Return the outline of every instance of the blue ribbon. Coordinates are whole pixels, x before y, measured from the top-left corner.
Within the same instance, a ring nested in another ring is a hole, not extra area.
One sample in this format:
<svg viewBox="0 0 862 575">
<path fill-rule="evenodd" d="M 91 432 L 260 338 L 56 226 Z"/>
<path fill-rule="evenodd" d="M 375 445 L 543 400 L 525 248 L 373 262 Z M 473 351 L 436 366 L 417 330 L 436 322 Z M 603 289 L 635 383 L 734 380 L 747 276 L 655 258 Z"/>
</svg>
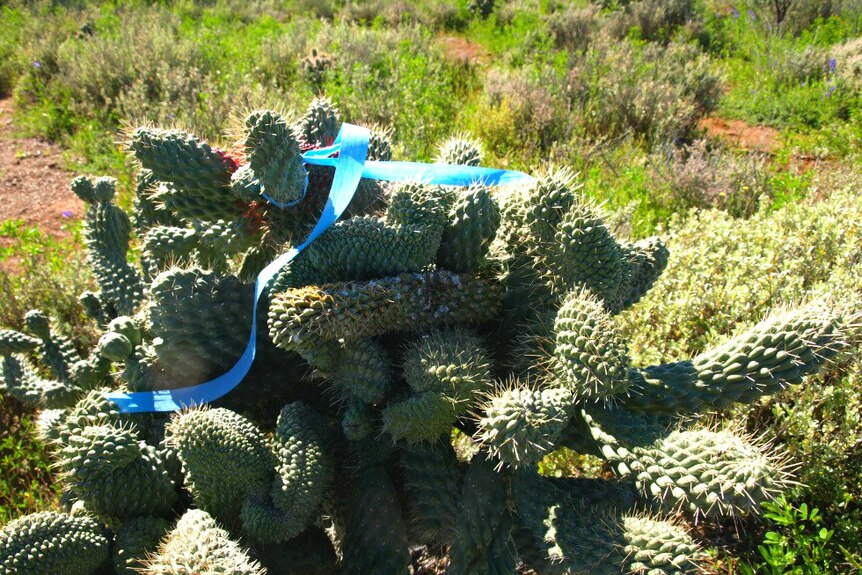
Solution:
<svg viewBox="0 0 862 575">
<path fill-rule="evenodd" d="M 267 284 L 279 271 L 317 238 L 339 218 L 352 200 L 361 178 L 391 181 L 413 180 L 438 185 L 468 186 L 473 183 L 496 185 L 535 182 L 534 178 L 521 172 L 478 167 L 408 162 L 379 162 L 366 160 L 370 133 L 366 128 L 344 123 L 333 145 L 303 153 L 304 163 L 334 167 L 335 171 L 331 190 L 322 214 L 308 237 L 303 243 L 280 256 L 264 268 L 256 278 L 251 330 L 248 343 L 243 354 L 229 371 L 207 382 L 184 388 L 146 392 L 130 392 L 114 391 L 105 395 L 123 413 L 160 412 L 175 411 L 213 401 L 225 395 L 238 385 L 249 371 L 256 355 L 257 308 Z M 278 203 L 266 198 L 270 202 L 280 207 Z"/>
</svg>

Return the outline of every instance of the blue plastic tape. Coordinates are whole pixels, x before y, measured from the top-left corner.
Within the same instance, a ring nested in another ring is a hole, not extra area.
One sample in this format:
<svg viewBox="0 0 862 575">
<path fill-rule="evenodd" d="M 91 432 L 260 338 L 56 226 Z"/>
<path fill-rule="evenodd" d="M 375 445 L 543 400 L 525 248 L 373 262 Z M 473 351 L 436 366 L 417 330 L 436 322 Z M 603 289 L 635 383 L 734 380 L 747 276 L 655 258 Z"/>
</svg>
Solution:
<svg viewBox="0 0 862 575">
<path fill-rule="evenodd" d="M 306 163 L 334 167 L 335 171 L 331 190 L 320 218 L 305 241 L 267 265 L 256 278 L 250 337 L 244 353 L 229 371 L 209 381 L 189 387 L 148 392 L 110 392 L 105 396 L 117 406 L 120 412 L 127 413 L 175 411 L 213 401 L 225 395 L 237 386 L 249 371 L 254 360 L 256 351 L 258 304 L 268 282 L 286 265 L 336 221 L 346 209 L 353 197 L 361 178 L 394 181 L 410 180 L 439 185 L 469 186 L 474 183 L 483 183 L 487 185 L 528 184 L 536 180 L 523 172 L 478 167 L 408 162 L 388 162 L 366 161 L 370 132 L 365 128 L 343 123 L 333 146 L 304 152 L 303 159 Z M 280 204 L 264 197 L 279 208 L 293 204 Z"/>
</svg>

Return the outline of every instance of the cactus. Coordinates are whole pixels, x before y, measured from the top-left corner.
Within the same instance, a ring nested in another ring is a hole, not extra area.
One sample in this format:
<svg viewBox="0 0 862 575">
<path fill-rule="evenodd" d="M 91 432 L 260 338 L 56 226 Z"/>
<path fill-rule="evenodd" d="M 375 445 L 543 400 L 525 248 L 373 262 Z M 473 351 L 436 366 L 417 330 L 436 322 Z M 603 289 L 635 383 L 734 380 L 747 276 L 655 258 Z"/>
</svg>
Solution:
<svg viewBox="0 0 862 575">
<path fill-rule="evenodd" d="M 274 112 L 264 110 L 251 113 L 245 120 L 246 134 L 244 145 L 249 167 L 256 177 L 261 194 L 267 194 L 276 201 L 283 203 L 298 201 L 305 192 L 305 184 L 306 172 L 302 165 L 299 145 L 294 136 L 287 119 Z"/>
<path fill-rule="evenodd" d="M 115 192 L 115 180 L 108 178 L 101 178 L 94 180 L 79 176 L 71 182 L 71 188 L 88 206 L 85 218 L 84 234 L 88 255 L 88 259 L 100 288 L 103 302 L 114 310 L 115 314 L 128 315 L 133 313 L 143 297 L 143 288 L 139 272 L 127 263 L 131 226 L 129 217 L 118 207 L 112 203 Z"/>
<path fill-rule="evenodd" d="M 41 512 L 22 517 L 10 522 L 0 530 L 0 573 L 4 575 L 25 574 L 32 575 L 52 575 L 58 573 L 67 573 L 71 575 L 92 575 L 109 559 L 110 543 L 105 529 L 88 517 L 72 517 L 64 513 L 50 512 Z"/>
<path fill-rule="evenodd" d="M 165 519 L 143 516 L 123 524 L 117 531 L 112 552 L 112 558 L 115 574 L 120 575 L 137 575 L 143 567 L 147 556 L 156 550 L 162 538 L 169 529 L 169 524 Z"/>
<path fill-rule="evenodd" d="M 155 553 L 144 562 L 144 568 L 139 572 L 145 575 L 190 575 L 202 573 L 232 573 L 238 575 L 263 575 L 267 572 L 255 561 L 250 558 L 246 551 L 230 538 L 229 533 L 223 529 L 205 512 L 198 510 L 190 510 L 183 515 L 174 527 L 162 541 Z"/>
<path fill-rule="evenodd" d="M 332 68 L 335 62 L 335 58 L 330 54 L 322 52 L 318 52 L 317 48 L 312 48 L 311 52 L 300 61 L 300 67 L 304 77 L 316 93 L 322 92 L 323 86 L 328 70 Z"/>
<path fill-rule="evenodd" d="M 301 152 L 331 144 L 341 125 L 335 105 L 319 97 L 302 116 L 260 109 L 244 116 L 236 149 L 215 147 L 186 132 L 145 127 L 130 132 L 128 145 L 141 166 L 133 220 L 112 202 L 113 180 L 76 178 L 72 188 L 88 205 L 84 238 L 101 292 L 81 294 L 82 306 L 101 331 L 97 344 L 82 355 L 42 312 L 28 313 L 23 331 L 0 330 L 3 391 L 41 408 L 38 433 L 51 443 L 73 516 L 48 512 L 13 521 L 0 531 L 3 573 L 302 573 L 406 573 L 417 545 L 434 555 L 447 551 L 452 575 L 513 574 L 522 562 L 541 575 L 572 573 L 693 574 L 702 555 L 685 528 L 686 520 L 755 513 L 759 503 L 783 491 L 791 479 L 779 451 L 731 426 L 704 425 L 698 414 L 780 391 L 822 368 L 843 347 L 844 320 L 825 303 L 780 311 L 697 357 L 651 366 L 637 365 L 617 324 L 617 314 L 637 303 L 660 277 L 671 255 L 657 237 L 629 243 L 616 238 L 569 169 L 551 170 L 530 185 L 508 188 L 362 181 L 348 212 L 272 278 L 259 302 L 256 358 L 242 386 L 213 404 L 171 414 L 121 414 L 103 393 L 118 386 L 130 391 L 167 390 L 198 384 L 230 370 L 249 342 L 254 278 L 273 258 L 298 246 L 320 214 L 332 181 L 334 168 L 302 164 Z M 541 458 L 563 447 L 602 458 L 612 478 L 551 479 L 538 474 Z M 463 135 L 441 144 L 438 162 L 480 164 L 482 144 Z M 391 130 L 374 127 L 369 145 L 370 160 L 392 160 Z M 140 242 L 141 266 L 128 262 L 132 225 Z"/>
</svg>

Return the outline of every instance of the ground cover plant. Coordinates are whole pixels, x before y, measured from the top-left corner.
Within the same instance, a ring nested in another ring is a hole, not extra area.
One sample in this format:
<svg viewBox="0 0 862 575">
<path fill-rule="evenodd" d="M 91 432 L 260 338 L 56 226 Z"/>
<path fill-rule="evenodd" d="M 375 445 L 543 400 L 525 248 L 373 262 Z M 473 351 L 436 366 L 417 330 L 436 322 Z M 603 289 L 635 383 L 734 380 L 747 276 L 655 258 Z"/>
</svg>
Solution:
<svg viewBox="0 0 862 575">
<path fill-rule="evenodd" d="M 0 93 L 15 100 L 15 137 L 39 135 L 61 143 L 74 172 L 116 177 L 115 203 L 132 216 L 128 251 L 90 273 L 80 244 L 99 242 L 71 227 L 62 243 L 21 221 L 4 220 L 0 247 L 3 325 L 26 334 L 28 309 L 43 309 L 86 375 L 116 385 L 218 370 L 191 356 L 204 355 L 222 368 L 241 337 L 226 347 L 185 341 L 173 358 L 151 330 L 170 330 L 169 316 L 134 315 L 146 336 L 126 361 L 101 359 L 109 316 L 129 313 L 151 299 L 152 280 L 168 265 L 184 271 L 171 289 L 201 272 L 208 282 L 233 275 L 246 286 L 254 269 L 301 235 L 303 218 L 275 222 L 275 211 L 262 206 L 213 218 L 167 192 L 167 176 L 153 200 L 187 212 L 184 221 L 136 219 L 138 161 L 129 156 L 121 130 L 128 126 L 180 127 L 228 148 L 246 138 L 245 111 L 279 104 L 283 118 L 325 93 L 345 120 L 371 125 L 394 158 L 436 161 L 443 141 L 455 134 L 483 150 L 483 163 L 557 176 L 571 195 L 596 201 L 619 246 L 645 245 L 656 232 L 669 249 L 668 267 L 640 303 L 612 316 L 612 324 L 634 367 L 705 354 L 776 313 L 824 301 L 842 321 L 843 350 L 792 392 L 774 390 L 748 407 L 714 405 L 694 429 L 761 438 L 756 443 L 791 455 L 792 479 L 777 502 L 735 511 L 729 518 L 694 507 L 670 519 L 695 543 L 701 568 L 716 572 L 849 573 L 860 571 L 859 383 L 857 314 L 859 309 L 858 62 L 859 11 L 850 3 L 791 2 L 786 14 L 774 12 L 779 4 L 645 0 L 629 3 L 545 2 L 448 3 L 232 2 L 4 3 L 0 8 Z M 49 422 L 51 411 L 30 408 L 7 391 L 3 393 L 2 524 L 39 509 L 67 510 L 77 497 L 67 488 L 60 494 L 48 470 L 51 447 L 40 444 L 33 422 Z M 550 368 L 557 344 L 546 317 L 535 317 L 528 329 L 479 329 L 481 344 L 489 349 L 493 380 L 516 403 L 560 374 Z M 403 511 L 412 497 L 401 465 L 391 465 L 423 442 L 408 428 L 392 432 L 417 405 L 434 420 L 448 409 L 409 386 L 405 365 L 409 350 L 399 347 L 389 368 L 396 387 L 371 407 L 372 436 L 396 447 L 385 464 Z M 173 529 L 177 550 L 200 529 L 234 561 L 243 553 L 281 573 L 238 519 L 192 514 L 175 523 L 182 511 L 203 507 L 179 476 L 172 477 L 179 502 L 149 527 Z M 509 470 L 522 452 L 493 444 L 481 409 L 515 413 L 485 387 L 480 395 L 454 398 L 457 455 L 464 458 L 476 448 L 466 439 L 486 436 L 481 452 L 507 460 L 498 476 L 506 486 L 522 485 L 523 470 Z M 326 402 L 300 397 L 345 435 L 365 429 L 368 411 L 343 398 L 345 374 L 335 369 L 344 357 L 296 360 L 309 370 L 310 390 L 325 380 Z M 583 480 L 625 474 L 616 455 L 603 454 L 560 438 L 535 442 L 551 455 L 529 464 L 547 478 L 573 474 Z M 482 269 L 507 282 L 541 283 L 556 298 L 572 271 L 541 263 L 552 274 L 539 280 L 517 270 L 530 253 Z M 99 529 L 75 522 L 80 545 L 102 549 L 126 536 L 102 509 Z M 277 413 L 252 405 L 227 405 L 267 433 L 276 429 Z M 141 291 L 111 305 L 96 306 L 116 296 L 106 279 L 119 272 Z M 570 504 L 595 484 L 558 481 L 553 492 Z M 395 228 L 387 201 L 356 208 Z M 430 555 L 446 555 L 451 536 L 432 529 Z M 597 405 L 631 404 L 631 390 L 616 390 Z M 454 490 L 460 498 L 479 472 L 470 464 Z M 565 570 L 569 540 L 558 540 L 554 569 Z M 473 239 L 496 236 L 488 252 L 499 256 L 505 239 L 486 230 Z M 650 483 L 623 459 L 638 492 Z M 39 366 L 29 384 L 59 379 Z M 515 532 L 518 553 L 529 547 L 528 529 Z M 457 273 L 450 256 L 434 256 L 439 268 Z M 507 197 L 493 193 L 505 228 Z M 577 532 L 570 516 L 544 519 Z M 248 306 L 227 304 L 241 326 Z M 241 257 L 263 236 L 258 259 Z M 468 558 L 454 549 L 452 573 Z M 408 512 L 405 527 L 413 542 L 415 517 Z M 395 193 L 366 187 L 366 199 Z M 149 426 L 143 442 L 161 451 Z M 570 166 L 578 176 L 562 177 L 558 166 Z M 527 365 L 511 364 L 512 346 Z M 567 406 L 549 421 L 573 417 Z M 327 547 L 317 531 L 310 546 Z M 40 395 L 24 385 L 23 400 Z M 350 279 L 349 269 L 326 281 Z M 561 304 L 544 303 L 549 317 Z M 541 568 L 540 554 L 525 558 Z"/>
</svg>

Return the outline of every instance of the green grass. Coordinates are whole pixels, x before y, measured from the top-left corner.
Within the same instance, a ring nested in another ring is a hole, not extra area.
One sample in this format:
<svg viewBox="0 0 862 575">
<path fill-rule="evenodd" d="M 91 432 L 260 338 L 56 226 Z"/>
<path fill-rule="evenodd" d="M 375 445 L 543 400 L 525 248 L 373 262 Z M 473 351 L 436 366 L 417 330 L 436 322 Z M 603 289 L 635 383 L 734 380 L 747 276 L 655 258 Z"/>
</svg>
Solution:
<svg viewBox="0 0 862 575">
<path fill-rule="evenodd" d="M 59 504 L 60 486 L 54 479 L 49 449 L 37 438 L 33 410 L 0 392 L 0 427 L 5 431 L 0 438 L 0 525 L 24 514 L 56 508 Z"/>
</svg>

